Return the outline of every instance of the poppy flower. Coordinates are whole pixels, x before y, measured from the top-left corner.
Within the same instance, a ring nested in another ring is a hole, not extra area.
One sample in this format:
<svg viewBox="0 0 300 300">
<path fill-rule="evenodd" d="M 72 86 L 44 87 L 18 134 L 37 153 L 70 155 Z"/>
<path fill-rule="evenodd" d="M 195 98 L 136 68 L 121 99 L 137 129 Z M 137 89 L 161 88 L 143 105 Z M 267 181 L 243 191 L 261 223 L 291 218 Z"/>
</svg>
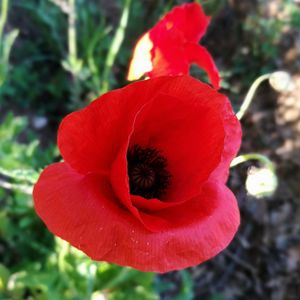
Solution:
<svg viewBox="0 0 300 300">
<path fill-rule="evenodd" d="M 194 63 L 206 71 L 213 86 L 218 90 L 220 83 L 220 77 L 216 66 L 209 52 L 202 46 L 198 43 L 205 33 L 210 21 L 210 17 L 206 16 L 201 6 L 196 3 L 190 3 L 177 6 L 168 13 L 152 28 L 140 38 L 135 47 L 130 65 L 127 80 L 138 80 L 141 76 L 145 75 L 151 78 L 166 75 L 175 75 L 188 74 L 190 65 Z"/>
<path fill-rule="evenodd" d="M 71 113 L 63 119 L 58 131 L 58 145 L 64 161 L 46 167 L 35 186 L 33 194 L 35 209 L 50 231 L 84 252 L 94 260 L 111 262 L 145 271 L 165 272 L 198 264 L 214 256 L 227 246 L 233 237 L 239 224 L 239 212 L 235 197 L 225 185 L 228 175 L 229 164 L 238 151 L 241 138 L 240 125 L 234 114 L 227 98 L 207 85 L 189 76 L 166 76 L 134 83 L 105 94 L 80 111 Z"/>
</svg>

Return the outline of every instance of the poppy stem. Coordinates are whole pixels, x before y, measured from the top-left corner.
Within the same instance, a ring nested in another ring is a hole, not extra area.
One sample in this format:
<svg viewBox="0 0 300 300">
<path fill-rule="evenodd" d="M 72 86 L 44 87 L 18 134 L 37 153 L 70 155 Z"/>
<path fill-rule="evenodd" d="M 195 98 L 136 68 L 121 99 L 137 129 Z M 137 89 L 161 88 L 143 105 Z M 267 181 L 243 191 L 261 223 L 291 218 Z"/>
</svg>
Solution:
<svg viewBox="0 0 300 300">
<path fill-rule="evenodd" d="M 19 33 L 19 31 L 15 29 L 8 33 L 4 35 L 3 31 L 6 24 L 7 20 L 9 5 L 9 0 L 2 0 L 1 4 L 0 19 L 0 59 L 1 63 L 0 74 L 0 85 L 1 87 L 6 78 L 9 68 L 9 58 L 11 50 L 12 47 Z"/>
<path fill-rule="evenodd" d="M 67 255 L 68 255 L 70 250 L 70 246 L 66 241 L 62 240 L 60 241 L 62 246 L 62 247 L 58 255 L 58 262 L 57 260 L 59 271 L 66 274 L 67 266 L 65 259 Z"/>
<path fill-rule="evenodd" d="M 68 0 L 68 58 L 65 64 L 65 69 L 71 73 L 73 83 L 70 91 L 71 93 L 71 99 L 73 103 L 77 106 L 80 101 L 80 92 L 81 90 L 80 85 L 79 76 L 78 76 L 81 71 L 82 67 L 82 61 L 78 58 L 77 43 L 77 36 L 76 23 L 77 19 L 76 4 L 76 0 Z"/>
<path fill-rule="evenodd" d="M 243 154 L 233 159 L 230 166 L 231 168 L 236 166 L 249 160 L 257 160 L 273 172 L 275 172 L 275 166 L 273 162 L 266 156 L 258 153 L 246 153 L 248 154 Z"/>
<path fill-rule="evenodd" d="M 271 74 L 267 74 L 259 76 L 253 83 L 250 88 L 241 106 L 239 111 L 236 114 L 237 118 L 240 120 L 242 119 L 245 113 L 249 107 L 252 101 L 256 91 L 259 86 L 263 81 L 268 79 L 270 78 L 272 74 L 270 73 Z"/>
<path fill-rule="evenodd" d="M 102 95 L 103 94 L 109 90 L 110 83 L 109 85 L 109 79 L 112 68 L 115 61 L 116 56 L 118 53 L 125 36 L 125 32 L 128 22 L 131 0 L 125 0 L 124 6 L 118 27 L 113 38 L 111 45 L 108 51 L 103 72 L 102 81 L 102 86 L 100 91 Z"/>
<path fill-rule="evenodd" d="M 2 40 L 2 37 L 5 24 L 6 24 L 8 12 L 8 0 L 2 0 L 1 12 L 0 19 L 0 40 Z"/>
<path fill-rule="evenodd" d="M 76 28 L 76 15 L 75 0 L 69 0 L 69 15 L 68 22 L 69 26 L 68 27 L 68 43 L 69 55 L 75 59 L 77 58 L 77 46 L 76 41 L 77 37 Z"/>
</svg>

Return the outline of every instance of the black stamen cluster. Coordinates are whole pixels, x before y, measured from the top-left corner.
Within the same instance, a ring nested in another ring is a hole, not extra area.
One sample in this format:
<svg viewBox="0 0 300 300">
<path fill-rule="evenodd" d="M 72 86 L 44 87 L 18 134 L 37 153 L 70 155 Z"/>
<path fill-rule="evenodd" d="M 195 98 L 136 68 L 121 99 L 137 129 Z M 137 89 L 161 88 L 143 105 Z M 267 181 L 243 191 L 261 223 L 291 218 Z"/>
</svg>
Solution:
<svg viewBox="0 0 300 300">
<path fill-rule="evenodd" d="M 166 191 L 170 184 L 170 180 L 171 176 L 167 169 L 167 159 L 161 155 L 160 151 L 153 148 L 143 148 L 138 145 L 134 145 L 129 148 L 127 155 L 128 167 L 128 171 L 130 190 L 131 195 L 139 195 L 143 197 L 148 199 L 155 198 L 160 198 Z"/>
</svg>

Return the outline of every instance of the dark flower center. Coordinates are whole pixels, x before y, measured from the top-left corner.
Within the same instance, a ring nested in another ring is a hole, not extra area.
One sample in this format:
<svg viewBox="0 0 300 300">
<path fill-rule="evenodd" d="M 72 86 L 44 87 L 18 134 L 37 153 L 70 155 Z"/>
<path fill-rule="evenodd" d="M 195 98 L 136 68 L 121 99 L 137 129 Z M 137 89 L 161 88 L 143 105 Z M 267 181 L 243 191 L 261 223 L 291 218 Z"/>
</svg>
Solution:
<svg viewBox="0 0 300 300">
<path fill-rule="evenodd" d="M 138 145 L 134 145 L 129 148 L 127 155 L 128 167 L 128 171 L 130 190 L 131 195 L 139 195 L 143 197 L 148 199 L 155 198 L 160 198 L 166 191 L 170 184 L 170 180 L 171 176 L 167 169 L 167 159 L 161 155 L 160 151 L 153 148 L 143 148 Z"/>
</svg>

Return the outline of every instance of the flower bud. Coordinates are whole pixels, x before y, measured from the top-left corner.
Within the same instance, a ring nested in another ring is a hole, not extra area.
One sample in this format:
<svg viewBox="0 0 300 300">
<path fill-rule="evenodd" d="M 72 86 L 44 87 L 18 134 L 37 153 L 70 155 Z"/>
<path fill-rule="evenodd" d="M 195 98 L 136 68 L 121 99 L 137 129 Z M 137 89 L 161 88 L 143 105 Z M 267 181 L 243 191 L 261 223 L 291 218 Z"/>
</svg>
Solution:
<svg viewBox="0 0 300 300">
<path fill-rule="evenodd" d="M 274 171 L 269 168 L 264 167 L 264 168 L 251 167 L 248 173 L 248 175 L 246 181 L 246 189 L 249 194 L 257 198 L 269 197 L 272 196 L 277 188 L 278 184 L 278 180 L 276 175 Z"/>
<path fill-rule="evenodd" d="M 269 82 L 273 89 L 277 91 L 278 92 L 288 92 L 292 90 L 293 89 L 293 85 L 290 74 L 284 71 L 276 71 L 270 75 Z"/>
</svg>

